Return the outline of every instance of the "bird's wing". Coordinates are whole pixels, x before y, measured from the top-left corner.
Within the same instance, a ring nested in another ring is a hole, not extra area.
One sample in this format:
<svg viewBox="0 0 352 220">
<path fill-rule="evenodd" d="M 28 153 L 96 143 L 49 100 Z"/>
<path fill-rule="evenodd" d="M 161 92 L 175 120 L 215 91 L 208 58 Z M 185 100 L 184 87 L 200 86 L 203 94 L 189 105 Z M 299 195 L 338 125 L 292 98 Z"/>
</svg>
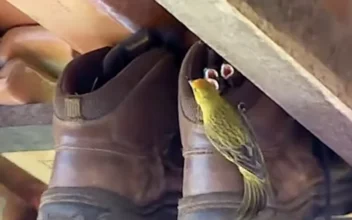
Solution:
<svg viewBox="0 0 352 220">
<path fill-rule="evenodd" d="M 225 130 L 228 132 L 233 132 L 233 134 L 224 133 L 215 133 L 211 131 L 215 130 L 210 126 L 205 126 L 205 130 L 209 129 L 208 132 L 206 131 L 208 137 L 210 141 L 214 146 L 225 158 L 246 170 L 256 176 L 260 179 L 265 179 L 267 175 L 266 174 L 266 169 L 263 156 L 261 150 L 258 145 L 256 139 L 253 129 L 249 121 L 244 112 L 243 108 L 238 107 L 237 113 L 239 112 L 242 124 L 241 131 L 230 127 Z M 229 136 L 238 137 L 238 133 L 244 134 L 244 138 L 240 140 L 236 139 L 232 139 L 226 138 Z"/>
<path fill-rule="evenodd" d="M 210 134 L 208 137 L 213 146 L 228 160 L 233 163 L 243 168 L 256 176 L 260 179 L 265 179 L 265 170 L 263 166 L 263 162 L 260 150 L 257 146 L 250 142 L 246 144 L 239 146 L 235 146 L 229 142 L 229 143 L 220 142 L 220 140 L 216 137 L 212 137 Z"/>
<path fill-rule="evenodd" d="M 207 132 L 207 136 L 210 141 L 215 148 L 216 149 L 228 160 L 233 163 L 237 164 L 237 155 L 241 153 L 240 149 L 237 147 L 230 148 L 227 146 L 228 145 L 223 143 L 216 137 L 211 136 L 213 135 L 209 135 Z"/>
<path fill-rule="evenodd" d="M 259 179 L 264 180 L 266 179 L 266 170 L 263 158 L 260 151 L 260 148 L 255 145 L 254 146 L 251 142 L 241 146 L 241 154 L 238 155 L 237 160 L 238 165 L 250 172 L 259 178 Z"/>
<path fill-rule="evenodd" d="M 259 178 L 262 179 L 266 178 L 266 168 L 264 158 L 260 148 L 258 145 L 257 139 L 253 128 L 245 112 L 246 110 L 243 103 L 238 104 L 238 111 L 241 117 L 242 122 L 244 126 L 247 131 L 248 137 L 245 144 L 242 147 L 242 152 L 238 158 L 237 160 L 239 164 L 240 164 L 249 171 L 254 174 Z"/>
<path fill-rule="evenodd" d="M 241 120 L 245 128 L 247 128 L 249 134 L 249 138 L 254 142 L 257 143 L 257 139 L 253 128 L 247 116 L 246 115 L 246 109 L 245 104 L 241 102 L 241 103 L 238 104 L 237 109 L 238 112 L 241 117 Z"/>
</svg>

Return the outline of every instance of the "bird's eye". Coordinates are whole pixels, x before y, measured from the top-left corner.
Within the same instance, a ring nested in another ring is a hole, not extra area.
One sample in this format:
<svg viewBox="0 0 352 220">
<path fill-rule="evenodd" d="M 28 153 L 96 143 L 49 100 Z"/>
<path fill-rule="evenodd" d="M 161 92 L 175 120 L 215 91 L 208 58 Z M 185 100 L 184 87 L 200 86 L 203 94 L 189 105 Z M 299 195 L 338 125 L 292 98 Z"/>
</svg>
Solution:
<svg viewBox="0 0 352 220">
<path fill-rule="evenodd" d="M 207 81 L 214 86 L 216 90 L 219 90 L 219 86 L 220 88 L 218 81 L 214 79 L 210 78 L 206 78 Z"/>
<path fill-rule="evenodd" d="M 221 69 L 221 75 L 224 79 L 228 79 L 229 78 L 233 75 L 234 75 L 235 70 L 233 69 L 235 68 L 228 64 L 222 64 Z"/>
<path fill-rule="evenodd" d="M 219 73 L 214 69 L 206 68 L 204 70 L 204 78 L 206 79 L 210 78 L 211 79 L 215 79 L 219 77 Z"/>
</svg>

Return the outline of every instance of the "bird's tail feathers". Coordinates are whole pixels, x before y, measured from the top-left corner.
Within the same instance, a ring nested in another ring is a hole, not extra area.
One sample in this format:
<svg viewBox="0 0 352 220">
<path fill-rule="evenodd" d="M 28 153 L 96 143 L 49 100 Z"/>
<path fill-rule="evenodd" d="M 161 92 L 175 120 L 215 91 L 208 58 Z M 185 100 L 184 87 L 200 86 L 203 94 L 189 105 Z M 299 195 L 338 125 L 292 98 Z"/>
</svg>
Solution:
<svg viewBox="0 0 352 220">
<path fill-rule="evenodd" d="M 244 174 L 244 191 L 242 203 L 238 211 L 238 220 L 248 220 L 252 219 L 257 215 L 259 211 L 263 210 L 266 206 L 267 205 L 268 195 L 266 183 L 257 178 L 252 174 L 250 174 L 254 176 L 245 176 Z"/>
</svg>

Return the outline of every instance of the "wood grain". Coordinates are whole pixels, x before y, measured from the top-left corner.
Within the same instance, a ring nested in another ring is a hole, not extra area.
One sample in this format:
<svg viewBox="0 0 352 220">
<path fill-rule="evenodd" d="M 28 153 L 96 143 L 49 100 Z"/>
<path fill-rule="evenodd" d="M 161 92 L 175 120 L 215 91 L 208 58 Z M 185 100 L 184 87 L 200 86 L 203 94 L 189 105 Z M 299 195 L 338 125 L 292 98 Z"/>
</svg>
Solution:
<svg viewBox="0 0 352 220">
<path fill-rule="evenodd" d="M 318 0 L 309 1 L 301 0 L 295 0 L 291 1 L 279 0 L 260 1 L 252 0 L 228 0 L 228 2 L 236 8 L 276 43 L 280 46 L 299 63 L 327 87 L 339 98 L 344 101 L 347 105 L 352 106 L 352 100 L 349 94 L 352 90 L 351 86 L 352 78 L 352 64 L 349 60 L 352 45 L 351 34 L 352 34 L 350 14 L 350 5 L 348 1 Z"/>
<path fill-rule="evenodd" d="M 345 89 L 344 81 L 334 69 L 313 53 L 303 48 L 307 48 L 297 39 L 284 38 L 297 47 L 285 48 L 263 30 L 274 30 L 285 37 L 284 31 L 276 30 L 271 22 L 263 22 L 262 25 L 255 24 L 254 19 L 244 14 L 239 8 L 243 7 L 251 11 L 258 21 L 266 21 L 262 15 L 258 14 L 242 0 L 239 6 L 235 5 L 235 0 L 230 2 L 223 0 L 180 0 L 176 2 L 172 0 L 156 0 L 203 40 L 237 68 L 250 80 L 291 115 L 318 137 L 348 162 L 352 165 L 352 139 L 350 133 L 352 126 L 352 112 L 348 105 L 350 100 Z M 289 1 L 276 1 L 252 1 L 262 6 L 261 10 L 266 6 L 265 10 L 275 10 L 271 13 L 278 13 L 274 8 L 279 6 L 271 4 L 283 3 L 290 4 Z M 294 53 L 305 54 L 303 58 L 295 59 Z M 346 66 L 342 65 L 340 71 L 347 71 Z M 305 59 L 306 65 L 299 61 Z M 349 76 L 348 72 L 344 72 L 344 76 Z M 317 39 L 324 36 L 315 35 Z M 283 18 L 280 22 L 286 22 Z M 301 48 L 304 53 L 299 52 Z M 292 2 L 300 2 L 296 0 Z M 336 61 L 340 60 L 336 57 Z"/>
</svg>

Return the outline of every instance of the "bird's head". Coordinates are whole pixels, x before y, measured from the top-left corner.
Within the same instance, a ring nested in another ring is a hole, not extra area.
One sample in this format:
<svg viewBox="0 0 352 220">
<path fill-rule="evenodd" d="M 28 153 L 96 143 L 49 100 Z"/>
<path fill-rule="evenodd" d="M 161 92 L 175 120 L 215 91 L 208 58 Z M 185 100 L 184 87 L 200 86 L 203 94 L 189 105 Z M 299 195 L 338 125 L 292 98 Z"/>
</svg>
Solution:
<svg viewBox="0 0 352 220">
<path fill-rule="evenodd" d="M 202 79 L 190 80 L 189 83 L 193 91 L 194 96 L 197 103 L 200 107 L 204 107 L 204 105 L 205 105 L 212 102 L 213 100 L 214 102 L 217 97 L 220 97 L 219 92 L 218 90 L 219 86 L 218 82 L 214 79 L 206 79 L 200 78 Z"/>
</svg>

